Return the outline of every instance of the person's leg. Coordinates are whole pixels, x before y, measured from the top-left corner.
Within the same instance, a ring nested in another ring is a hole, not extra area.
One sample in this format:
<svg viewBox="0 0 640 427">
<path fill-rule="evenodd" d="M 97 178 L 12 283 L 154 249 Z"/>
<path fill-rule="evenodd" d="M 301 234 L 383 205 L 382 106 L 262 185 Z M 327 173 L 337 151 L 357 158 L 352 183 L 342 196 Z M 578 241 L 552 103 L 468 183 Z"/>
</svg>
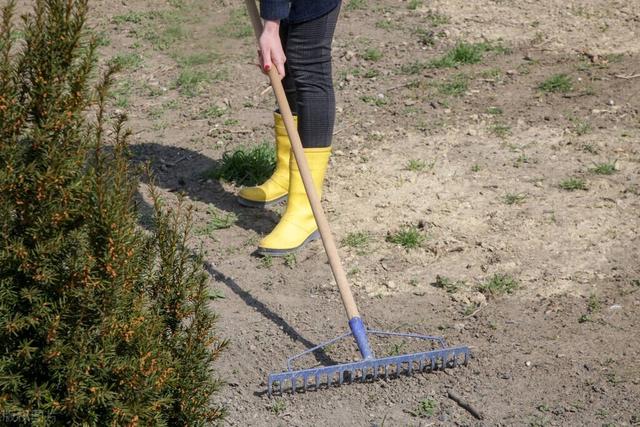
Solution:
<svg viewBox="0 0 640 427">
<path fill-rule="evenodd" d="M 291 149 L 291 144 L 282 117 L 277 109 L 274 113 L 274 125 L 276 149 L 276 167 L 271 177 L 265 182 L 256 186 L 242 188 L 238 195 L 238 202 L 243 206 L 260 208 L 279 203 L 287 199 L 289 188 L 289 184 Z M 297 125 L 296 104 L 296 90 L 295 83 L 287 64 L 285 62 L 286 75 L 282 82 L 285 90 L 286 96 Z M 288 37 L 288 31 L 289 27 L 285 20 L 280 27 L 280 35 L 284 50 L 286 51 L 286 41 Z"/>
<path fill-rule="evenodd" d="M 321 147 L 327 147 L 331 145 L 335 116 L 335 98 L 332 75 L 332 42 L 340 7 L 338 5 L 334 10 L 319 18 L 299 24 L 288 24 L 283 42 L 287 59 L 287 71 L 295 86 L 295 110 L 298 114 L 299 120 L 299 131 L 302 142 L 304 148 Z"/>
<path fill-rule="evenodd" d="M 335 115 L 335 99 L 332 82 L 331 49 L 332 40 L 340 7 L 313 21 L 289 25 L 286 42 L 287 68 L 295 84 L 296 108 L 298 115 L 298 129 L 306 157 L 317 193 L 321 195 L 322 186 L 331 151 L 331 145 Z M 318 238 L 317 225 L 314 218 L 296 161 L 292 156 L 290 163 L 290 178 L 287 208 L 280 221 L 273 231 L 260 242 L 258 252 L 265 255 L 280 256 L 293 252 L 309 242 Z"/>
</svg>

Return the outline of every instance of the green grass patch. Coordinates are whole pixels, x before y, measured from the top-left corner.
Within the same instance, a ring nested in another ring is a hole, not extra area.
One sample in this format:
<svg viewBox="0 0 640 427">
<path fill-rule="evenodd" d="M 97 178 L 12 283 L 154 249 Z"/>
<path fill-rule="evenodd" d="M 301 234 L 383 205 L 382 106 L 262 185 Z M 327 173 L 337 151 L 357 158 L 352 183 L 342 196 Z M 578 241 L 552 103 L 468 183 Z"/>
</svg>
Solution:
<svg viewBox="0 0 640 427">
<path fill-rule="evenodd" d="M 459 290 L 465 285 L 465 281 L 454 281 L 448 278 L 443 276 L 437 275 L 435 281 L 431 285 L 437 288 L 445 290 L 448 293 L 455 293 Z"/>
<path fill-rule="evenodd" d="M 569 191 L 582 190 L 587 190 L 588 188 L 584 180 L 579 178 L 569 178 L 563 181 L 558 185 L 561 189 Z"/>
<path fill-rule="evenodd" d="M 454 76 L 450 79 L 444 82 L 438 83 L 436 86 L 440 94 L 448 96 L 454 96 L 458 97 L 463 95 L 467 92 L 468 88 L 468 77 L 464 74 L 459 74 Z"/>
<path fill-rule="evenodd" d="M 439 58 L 430 62 L 429 65 L 434 68 L 450 68 L 462 65 L 480 63 L 483 58 L 483 54 L 490 51 L 502 53 L 508 52 L 509 51 L 500 44 L 484 43 L 471 43 L 459 42 L 450 50 L 446 54 Z"/>
<path fill-rule="evenodd" d="M 422 6 L 422 0 L 409 0 L 407 7 L 410 10 L 415 10 L 419 7 Z"/>
<path fill-rule="evenodd" d="M 597 163 L 594 168 L 591 169 L 591 172 L 601 175 L 611 175 L 615 173 L 616 171 L 616 163 L 615 161 L 613 162 L 609 162 Z"/>
<path fill-rule="evenodd" d="M 418 248 L 422 245 L 426 238 L 420 231 L 417 227 L 413 226 L 406 226 L 395 232 L 387 235 L 386 240 L 391 243 L 401 246 L 407 250 L 412 249 Z"/>
<path fill-rule="evenodd" d="M 141 23 L 148 17 L 148 13 L 142 12 L 130 12 L 125 14 L 114 16 L 111 21 L 115 24 L 121 25 L 126 23 L 137 24 Z"/>
<path fill-rule="evenodd" d="M 434 415 L 438 405 L 436 399 L 427 398 L 420 401 L 415 409 L 408 411 L 410 415 L 420 418 L 432 417 Z"/>
<path fill-rule="evenodd" d="M 550 77 L 538 85 L 538 89 L 543 92 L 550 93 L 567 93 L 573 89 L 573 82 L 571 77 L 566 74 L 557 74 Z"/>
<path fill-rule="evenodd" d="M 134 52 L 130 53 L 120 54 L 113 57 L 110 61 L 111 64 L 121 67 L 123 69 L 137 69 L 142 65 L 143 61 L 143 57 L 137 53 Z"/>
<path fill-rule="evenodd" d="M 213 211 L 206 225 L 195 232 L 199 235 L 204 235 L 211 234 L 212 232 L 217 230 L 230 228 L 232 225 L 236 223 L 238 219 L 235 213 L 225 213 L 217 211 Z"/>
<path fill-rule="evenodd" d="M 359 10 L 363 10 L 367 8 L 367 0 L 349 0 L 347 4 L 345 6 L 345 10 L 350 11 Z"/>
<path fill-rule="evenodd" d="M 382 52 L 378 49 L 374 47 L 373 48 L 369 48 L 365 49 L 365 51 L 362 55 L 363 59 L 367 60 L 368 61 L 376 62 L 380 60 L 383 56 Z"/>
<path fill-rule="evenodd" d="M 527 196 L 526 194 L 520 193 L 508 193 L 504 196 L 503 200 L 505 204 L 510 205 L 517 205 L 522 204 L 525 200 Z"/>
<path fill-rule="evenodd" d="M 426 161 L 418 159 L 411 159 L 407 162 L 406 167 L 406 169 L 410 171 L 419 172 L 423 172 L 431 169 L 435 166 L 435 162 L 431 163 L 427 163 Z"/>
<path fill-rule="evenodd" d="M 110 95 L 114 101 L 114 105 L 118 108 L 128 108 L 130 104 L 130 98 L 132 94 L 133 90 L 133 85 L 132 81 L 128 80 L 123 80 L 114 88 L 116 89 L 111 90 Z"/>
<path fill-rule="evenodd" d="M 426 17 L 427 22 L 433 27 L 437 27 L 451 23 L 450 22 L 450 18 L 446 15 L 445 14 L 433 11 L 429 11 Z"/>
<path fill-rule="evenodd" d="M 226 108 L 219 107 L 214 105 L 206 108 L 199 113 L 199 118 L 208 119 L 219 118 L 225 115 L 228 111 Z"/>
<path fill-rule="evenodd" d="M 507 294 L 512 294 L 519 286 L 518 282 L 515 279 L 508 275 L 496 274 L 477 288 L 482 293 L 488 296 L 497 296 Z"/>
<path fill-rule="evenodd" d="M 505 138 L 510 135 L 511 131 L 511 127 L 507 125 L 500 123 L 495 123 L 489 127 L 489 130 L 491 134 L 500 138 Z"/>
<path fill-rule="evenodd" d="M 387 105 L 387 99 L 383 97 L 373 96 L 362 96 L 361 99 L 364 102 L 370 105 L 373 105 L 377 107 L 381 107 Z"/>
<path fill-rule="evenodd" d="M 198 53 L 187 54 L 189 55 L 174 54 L 173 57 L 176 61 L 181 67 L 194 67 L 202 65 L 207 65 L 217 61 L 220 57 L 220 55 L 214 52 L 196 52 Z"/>
<path fill-rule="evenodd" d="M 503 110 L 499 107 L 488 107 L 487 109 L 487 113 L 493 115 L 501 115 L 503 114 Z"/>
<path fill-rule="evenodd" d="M 371 234 L 367 232 L 360 231 L 358 232 L 351 232 L 346 235 L 341 241 L 341 245 L 344 246 L 356 249 L 360 252 L 366 251 L 368 248 L 372 240 Z"/>
<path fill-rule="evenodd" d="M 253 186 L 260 184 L 267 180 L 271 175 L 275 167 L 275 150 L 272 144 L 267 143 L 263 143 L 251 148 L 241 148 L 234 151 L 224 153 L 219 166 L 206 173 L 206 176 L 216 179 L 221 179 L 228 182 L 232 182 L 238 185 Z"/>
<path fill-rule="evenodd" d="M 212 81 L 212 76 L 206 71 L 195 70 L 191 68 L 186 68 L 181 71 L 175 83 L 175 86 L 181 94 L 190 97 L 197 96 L 204 87 Z"/>
<path fill-rule="evenodd" d="M 420 74 L 426 67 L 427 69 L 427 64 L 421 61 L 415 61 L 410 63 L 401 65 L 400 70 L 401 74 L 408 75 L 413 75 Z"/>
</svg>

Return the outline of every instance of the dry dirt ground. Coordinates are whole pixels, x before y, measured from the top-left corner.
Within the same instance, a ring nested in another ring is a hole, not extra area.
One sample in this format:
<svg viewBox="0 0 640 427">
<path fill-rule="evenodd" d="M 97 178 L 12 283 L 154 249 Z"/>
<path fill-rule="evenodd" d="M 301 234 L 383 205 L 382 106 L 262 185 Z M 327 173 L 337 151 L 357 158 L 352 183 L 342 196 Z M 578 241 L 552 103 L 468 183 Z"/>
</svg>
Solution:
<svg viewBox="0 0 640 427">
<path fill-rule="evenodd" d="M 212 302 L 220 316 L 219 329 L 232 343 L 217 365 L 217 373 L 229 383 L 216 398 L 228 408 L 227 425 L 403 425 L 640 425 L 640 235 L 640 3 L 636 0 L 533 1 L 493 0 L 346 0 L 333 46 L 338 109 L 334 149 L 323 200 L 364 319 L 371 327 L 445 335 L 450 344 L 468 344 L 474 355 L 466 368 L 272 398 L 264 395 L 267 372 L 282 370 L 286 357 L 346 331 L 346 321 L 321 244 L 315 243 L 287 260 L 259 258 L 253 254 L 257 241 L 276 224 L 283 207 L 267 210 L 243 209 L 234 201 L 238 186 L 210 178 L 224 153 L 272 139 L 271 116 L 273 98 L 256 66 L 254 40 L 239 0 L 95 1 L 92 20 L 104 58 L 116 57 L 125 67 L 115 89 L 113 105 L 130 116 L 134 159 L 151 162 L 169 207 L 182 195 L 194 210 L 194 247 L 204 250 L 214 289 L 225 297 Z M 459 43 L 485 43 L 480 61 L 439 68 L 432 65 Z M 390 242 L 387 237 L 402 229 L 415 230 L 423 240 L 412 250 Z M 478 420 L 446 396 L 450 389 L 481 411 L 485 419 Z M 408 343 L 376 344 L 383 352 L 404 351 Z M 517 286 L 502 293 L 496 275 Z M 343 349 L 338 356 L 348 360 L 357 354 Z"/>
</svg>

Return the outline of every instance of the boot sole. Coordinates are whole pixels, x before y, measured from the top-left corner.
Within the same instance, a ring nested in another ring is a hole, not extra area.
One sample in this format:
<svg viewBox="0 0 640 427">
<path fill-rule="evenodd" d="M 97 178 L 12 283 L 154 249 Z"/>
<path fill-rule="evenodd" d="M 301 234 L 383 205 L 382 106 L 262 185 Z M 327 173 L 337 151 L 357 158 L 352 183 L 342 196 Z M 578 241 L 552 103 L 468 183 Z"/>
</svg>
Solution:
<svg viewBox="0 0 640 427">
<path fill-rule="evenodd" d="M 286 249 L 278 249 L 264 248 L 258 247 L 257 252 L 259 255 L 276 257 L 285 256 L 289 254 L 294 253 L 303 248 L 307 244 L 320 238 L 320 233 L 316 230 L 310 235 L 305 240 L 302 244 L 294 248 Z"/>
<path fill-rule="evenodd" d="M 254 201 L 242 198 L 243 197 L 238 196 L 237 199 L 240 205 L 247 207 L 256 208 L 263 208 L 277 204 L 286 201 L 289 195 L 285 195 L 271 201 L 262 202 Z"/>
</svg>

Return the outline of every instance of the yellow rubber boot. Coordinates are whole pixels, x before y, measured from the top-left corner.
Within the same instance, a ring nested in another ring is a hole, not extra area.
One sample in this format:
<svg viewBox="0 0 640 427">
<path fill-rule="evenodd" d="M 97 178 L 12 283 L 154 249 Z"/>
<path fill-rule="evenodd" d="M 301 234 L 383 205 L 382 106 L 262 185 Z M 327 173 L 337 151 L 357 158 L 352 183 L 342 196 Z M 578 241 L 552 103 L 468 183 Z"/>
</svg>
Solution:
<svg viewBox="0 0 640 427">
<path fill-rule="evenodd" d="M 290 164 L 290 175 L 289 196 L 286 210 L 280 221 L 271 233 L 264 238 L 259 244 L 258 253 L 263 255 L 278 256 L 284 256 L 299 249 L 312 240 L 319 238 L 317 226 L 303 183 L 298 166 L 292 154 Z M 305 148 L 304 152 L 310 168 L 316 191 L 320 197 L 324 178 L 331 152 L 331 147 L 324 148 Z"/>
<path fill-rule="evenodd" d="M 282 116 L 277 111 L 274 115 L 276 147 L 276 167 L 274 172 L 268 180 L 259 186 L 242 188 L 238 195 L 238 200 L 241 205 L 251 207 L 265 207 L 286 200 L 289 186 L 289 165 L 291 153 L 291 143 L 286 130 Z M 297 117 L 294 115 L 294 121 L 297 127 Z"/>
</svg>

